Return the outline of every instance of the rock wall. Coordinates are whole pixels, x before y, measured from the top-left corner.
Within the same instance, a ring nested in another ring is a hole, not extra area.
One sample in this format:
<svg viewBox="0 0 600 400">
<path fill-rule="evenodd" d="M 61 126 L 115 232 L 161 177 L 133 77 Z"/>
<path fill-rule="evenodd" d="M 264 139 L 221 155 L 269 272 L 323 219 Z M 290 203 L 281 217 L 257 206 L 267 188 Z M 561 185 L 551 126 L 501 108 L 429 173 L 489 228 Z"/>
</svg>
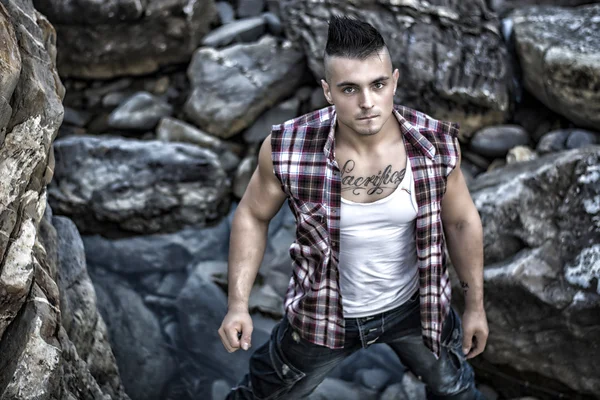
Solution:
<svg viewBox="0 0 600 400">
<path fill-rule="evenodd" d="M 85 270 L 85 260 L 82 246 L 74 248 L 80 238 L 77 229 L 64 217 L 53 218 L 47 203 L 46 187 L 52 178 L 54 168 L 52 144 L 62 120 L 64 88 L 56 70 L 56 34 L 48 20 L 34 8 L 31 1 L 2 1 L 0 5 L 0 35 L 4 44 L 0 49 L 0 172 L 2 179 L 0 186 L 0 348 L 0 398 L 9 400 L 28 399 L 129 399 L 122 387 L 103 322 L 97 313 L 93 286 Z"/>
</svg>

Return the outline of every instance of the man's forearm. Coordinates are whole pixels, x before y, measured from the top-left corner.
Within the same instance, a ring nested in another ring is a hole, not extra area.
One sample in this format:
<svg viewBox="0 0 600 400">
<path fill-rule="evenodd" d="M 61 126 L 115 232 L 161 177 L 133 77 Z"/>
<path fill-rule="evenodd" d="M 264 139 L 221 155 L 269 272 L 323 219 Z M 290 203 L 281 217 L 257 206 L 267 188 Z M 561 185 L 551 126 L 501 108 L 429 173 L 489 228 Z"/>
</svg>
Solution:
<svg viewBox="0 0 600 400">
<path fill-rule="evenodd" d="M 247 308 L 250 294 L 264 255 L 267 240 L 268 222 L 264 222 L 251 217 L 248 212 L 238 208 L 232 222 L 232 230 L 230 238 L 230 242 L 228 268 L 228 305 L 230 309 L 236 307 Z"/>
<path fill-rule="evenodd" d="M 458 276 L 465 295 L 465 304 L 466 308 L 473 309 L 483 308 L 483 236 L 481 222 L 478 215 L 460 223 L 447 226 L 445 230 L 448 249 L 454 268 Z"/>
</svg>

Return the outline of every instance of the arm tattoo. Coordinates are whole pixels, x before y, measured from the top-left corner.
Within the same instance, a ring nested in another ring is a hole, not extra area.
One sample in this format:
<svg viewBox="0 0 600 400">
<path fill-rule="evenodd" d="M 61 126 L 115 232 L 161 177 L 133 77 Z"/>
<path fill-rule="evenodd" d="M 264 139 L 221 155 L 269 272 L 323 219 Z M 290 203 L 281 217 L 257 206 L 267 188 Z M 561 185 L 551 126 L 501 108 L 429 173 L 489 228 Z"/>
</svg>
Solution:
<svg viewBox="0 0 600 400">
<path fill-rule="evenodd" d="M 342 192 L 351 191 L 355 195 L 359 195 L 361 190 L 366 190 L 368 195 L 381 194 L 386 189 L 391 188 L 395 189 L 402 181 L 405 175 L 406 169 L 402 169 L 401 171 L 393 171 L 391 163 L 382 171 L 380 170 L 377 175 L 375 175 L 364 177 L 361 176 L 357 177 L 351 174 L 355 167 L 355 162 L 352 160 L 347 160 L 342 169 Z"/>
<path fill-rule="evenodd" d="M 464 282 L 465 281 L 460 281 L 461 287 L 463 288 L 464 294 L 466 294 L 469 288 L 469 287 L 468 283 Z"/>
</svg>

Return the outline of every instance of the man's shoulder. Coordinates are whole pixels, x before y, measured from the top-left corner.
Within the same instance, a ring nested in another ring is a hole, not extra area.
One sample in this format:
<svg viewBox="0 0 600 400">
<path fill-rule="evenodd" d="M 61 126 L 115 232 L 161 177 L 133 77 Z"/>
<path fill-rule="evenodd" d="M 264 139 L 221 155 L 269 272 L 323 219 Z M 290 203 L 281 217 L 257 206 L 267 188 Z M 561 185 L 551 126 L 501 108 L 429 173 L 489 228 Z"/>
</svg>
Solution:
<svg viewBox="0 0 600 400">
<path fill-rule="evenodd" d="M 440 135 L 449 135 L 457 138 L 460 127 L 460 125 L 456 122 L 447 121 L 436 119 L 425 113 L 402 105 L 395 105 L 394 108 L 399 114 L 422 133 L 428 132 L 437 136 Z"/>
<path fill-rule="evenodd" d="M 318 131 L 328 132 L 329 129 L 334 118 L 335 110 L 333 106 L 328 107 L 313 111 L 303 115 L 289 120 L 277 125 L 272 125 L 272 134 L 285 137 L 302 135 L 306 135 L 308 133 L 314 134 Z"/>
</svg>

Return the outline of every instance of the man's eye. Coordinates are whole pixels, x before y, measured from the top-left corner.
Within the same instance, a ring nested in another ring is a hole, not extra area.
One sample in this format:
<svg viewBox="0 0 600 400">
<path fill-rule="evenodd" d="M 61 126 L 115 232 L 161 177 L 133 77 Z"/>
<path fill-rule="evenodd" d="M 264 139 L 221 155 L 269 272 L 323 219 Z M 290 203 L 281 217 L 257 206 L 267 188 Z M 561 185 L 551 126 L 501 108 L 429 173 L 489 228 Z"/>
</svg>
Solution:
<svg viewBox="0 0 600 400">
<path fill-rule="evenodd" d="M 376 85 L 374 85 L 376 89 L 380 89 L 384 87 L 385 86 L 384 83 L 380 82 L 376 83 L 374 84 Z"/>
<path fill-rule="evenodd" d="M 348 87 L 347 87 L 342 90 L 344 94 L 350 94 L 354 92 L 354 88 Z"/>
</svg>

